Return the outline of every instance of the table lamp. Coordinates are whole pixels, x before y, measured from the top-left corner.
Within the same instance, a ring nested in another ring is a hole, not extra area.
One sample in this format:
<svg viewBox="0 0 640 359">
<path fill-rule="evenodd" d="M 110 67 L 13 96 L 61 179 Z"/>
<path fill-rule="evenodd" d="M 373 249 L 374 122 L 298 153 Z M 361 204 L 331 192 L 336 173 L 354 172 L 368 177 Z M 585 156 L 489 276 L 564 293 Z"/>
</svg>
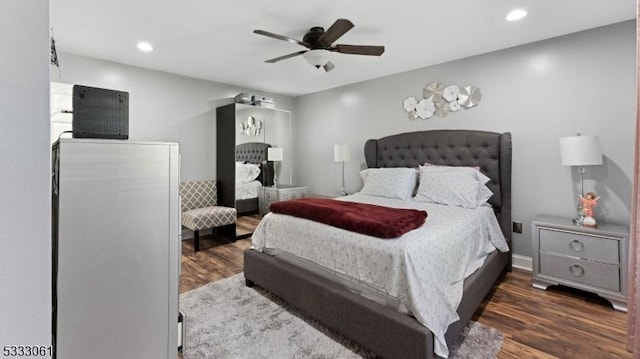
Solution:
<svg viewBox="0 0 640 359">
<path fill-rule="evenodd" d="M 598 136 L 581 136 L 579 133 L 577 136 L 565 137 L 560 138 L 561 164 L 567 166 L 578 166 L 578 171 L 580 178 L 580 195 L 584 197 L 584 176 L 585 170 L 584 166 L 595 165 L 600 165 L 603 163 L 601 150 Z M 578 218 L 574 219 L 575 224 L 582 224 L 583 216 L 581 202 L 578 200 Z"/>
<path fill-rule="evenodd" d="M 267 160 L 270 161 L 274 162 L 274 172 L 273 187 L 277 187 L 277 163 L 283 160 L 283 149 L 281 148 L 273 147 L 269 147 L 267 153 Z"/>
<path fill-rule="evenodd" d="M 342 163 L 342 179 L 341 192 L 341 196 L 346 196 L 345 185 L 345 173 L 344 175 L 345 162 L 350 161 L 350 149 L 348 145 L 344 144 L 338 144 L 334 146 L 334 161 Z"/>
</svg>

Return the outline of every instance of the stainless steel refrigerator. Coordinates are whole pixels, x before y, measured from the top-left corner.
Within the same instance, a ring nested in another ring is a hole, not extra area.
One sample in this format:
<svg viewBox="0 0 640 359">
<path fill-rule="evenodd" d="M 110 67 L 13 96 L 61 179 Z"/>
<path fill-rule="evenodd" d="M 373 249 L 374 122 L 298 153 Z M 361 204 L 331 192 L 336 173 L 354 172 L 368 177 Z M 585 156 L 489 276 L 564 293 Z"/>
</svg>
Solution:
<svg viewBox="0 0 640 359">
<path fill-rule="evenodd" d="M 61 359 L 128 359 L 176 359 L 178 340 L 178 288 L 180 257 L 179 153 L 177 144 L 91 139 L 61 139 L 53 145 L 53 181 L 52 185 L 53 229 L 52 251 L 53 255 L 53 296 L 52 331 L 55 357 Z"/>
</svg>

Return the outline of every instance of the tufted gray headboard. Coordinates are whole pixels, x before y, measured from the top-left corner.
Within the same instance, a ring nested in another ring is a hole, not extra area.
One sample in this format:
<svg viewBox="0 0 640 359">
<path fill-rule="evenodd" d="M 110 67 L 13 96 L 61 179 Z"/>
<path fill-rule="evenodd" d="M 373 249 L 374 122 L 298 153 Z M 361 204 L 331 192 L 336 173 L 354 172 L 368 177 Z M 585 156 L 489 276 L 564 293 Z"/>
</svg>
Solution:
<svg viewBox="0 0 640 359">
<path fill-rule="evenodd" d="M 273 184 L 273 162 L 267 162 L 267 149 L 272 146 L 266 143 L 258 142 L 250 142 L 236 145 L 235 154 L 235 160 L 247 163 L 260 164 L 261 174 L 258 178 L 264 186 L 269 186 Z"/>
<path fill-rule="evenodd" d="M 512 230 L 511 205 L 511 177 L 512 157 L 511 134 L 468 130 L 434 130 L 405 133 L 389 136 L 375 140 L 371 139 L 366 141 L 364 151 L 368 167 L 416 167 L 427 162 L 438 165 L 479 167 L 482 172 L 489 177 L 490 181 L 487 185 L 494 194 L 489 200 L 494 209 L 504 235 L 511 247 Z"/>
</svg>

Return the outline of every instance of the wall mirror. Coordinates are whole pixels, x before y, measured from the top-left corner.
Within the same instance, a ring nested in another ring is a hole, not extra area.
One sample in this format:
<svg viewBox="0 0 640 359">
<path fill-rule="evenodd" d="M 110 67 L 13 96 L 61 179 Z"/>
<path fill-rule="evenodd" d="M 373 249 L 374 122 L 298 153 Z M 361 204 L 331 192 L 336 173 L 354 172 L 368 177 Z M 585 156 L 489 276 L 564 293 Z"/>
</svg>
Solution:
<svg viewBox="0 0 640 359">
<path fill-rule="evenodd" d="M 283 149 L 283 157 L 276 167 L 279 184 L 291 184 L 292 171 L 291 170 L 291 113 L 285 110 L 264 108 L 248 105 L 236 104 L 236 144 L 255 142 L 262 142 L 270 145 L 273 147 L 279 147 Z M 256 135 L 259 122 L 260 126 L 260 133 Z M 248 127 L 247 125 L 251 126 L 251 122 L 254 127 Z"/>
<path fill-rule="evenodd" d="M 291 152 L 291 112 L 284 110 L 272 109 L 242 104 L 235 103 L 218 107 L 216 111 L 217 120 L 216 135 L 216 166 L 218 189 L 218 204 L 236 208 L 238 215 L 254 214 L 259 212 L 259 195 L 261 191 L 261 186 L 272 186 L 274 179 L 274 171 L 277 176 L 278 184 L 291 184 L 292 173 Z M 269 148 L 279 148 L 281 155 L 279 162 L 267 162 Z M 257 177 L 254 177 L 256 164 L 259 169 Z"/>
</svg>

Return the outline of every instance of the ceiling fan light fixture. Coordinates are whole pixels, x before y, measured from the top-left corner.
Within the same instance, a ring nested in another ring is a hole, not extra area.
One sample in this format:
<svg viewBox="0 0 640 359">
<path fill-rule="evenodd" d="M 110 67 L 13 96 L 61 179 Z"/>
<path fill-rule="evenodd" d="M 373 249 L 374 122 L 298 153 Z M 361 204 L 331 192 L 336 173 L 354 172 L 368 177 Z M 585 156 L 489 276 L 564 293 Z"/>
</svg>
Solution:
<svg viewBox="0 0 640 359">
<path fill-rule="evenodd" d="M 335 67 L 335 65 L 330 61 L 328 61 L 323 67 L 323 70 L 324 68 L 325 72 L 328 72 L 334 69 Z"/>
<path fill-rule="evenodd" d="M 329 51 L 322 49 L 314 49 L 308 51 L 303 54 L 303 56 L 310 64 L 318 69 L 326 65 L 329 61 Z"/>
</svg>

